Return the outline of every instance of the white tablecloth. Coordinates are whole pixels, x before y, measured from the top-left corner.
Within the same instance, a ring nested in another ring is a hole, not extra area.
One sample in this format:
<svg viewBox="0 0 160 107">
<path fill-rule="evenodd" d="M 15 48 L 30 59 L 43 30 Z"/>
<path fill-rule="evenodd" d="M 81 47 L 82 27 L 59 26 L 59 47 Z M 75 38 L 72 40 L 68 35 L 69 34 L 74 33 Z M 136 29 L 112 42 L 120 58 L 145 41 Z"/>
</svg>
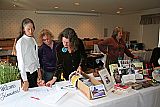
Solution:
<svg viewBox="0 0 160 107">
<path fill-rule="evenodd" d="M 23 96 L 16 98 L 15 96 L 15 100 L 7 103 L 8 104 L 1 104 L 0 107 L 160 107 L 160 86 L 156 86 L 158 87 L 151 87 L 143 89 L 137 91 L 133 90 L 127 94 L 118 95 L 110 92 L 106 97 L 101 98 L 92 100 L 88 100 L 80 91 L 75 89 L 71 89 L 67 88 L 66 90 L 68 90 L 68 93 L 61 98 L 58 102 L 52 105 L 47 104 L 47 102 L 45 103 L 43 103 L 39 100 L 37 100 L 29 97 L 33 94 L 30 89 L 30 91 L 24 93 L 24 92 L 19 93 L 19 94 L 23 94 Z M 61 83 L 57 83 L 60 87 L 61 85 L 62 84 L 67 83 L 63 82 L 59 82 Z M 35 89 L 36 90 L 39 88 Z M 56 90 L 55 93 L 56 95 Z M 53 88 L 55 88 L 54 86 Z M 65 85 L 62 85 L 63 86 Z"/>
<path fill-rule="evenodd" d="M 141 107 L 160 107 L 160 86 L 156 87 L 151 87 L 144 89 L 143 89 L 139 91 L 139 95 Z"/>
</svg>

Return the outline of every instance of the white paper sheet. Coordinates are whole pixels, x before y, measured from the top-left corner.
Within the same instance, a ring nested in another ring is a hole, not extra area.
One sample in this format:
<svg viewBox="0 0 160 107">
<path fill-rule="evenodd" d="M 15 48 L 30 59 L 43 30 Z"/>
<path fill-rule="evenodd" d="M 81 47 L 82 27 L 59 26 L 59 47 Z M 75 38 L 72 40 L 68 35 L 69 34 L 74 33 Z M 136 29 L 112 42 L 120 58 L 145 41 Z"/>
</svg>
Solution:
<svg viewBox="0 0 160 107">
<path fill-rule="evenodd" d="M 48 95 L 47 95 L 40 100 L 41 102 L 46 104 L 49 105 L 53 105 L 57 103 L 61 98 L 65 96 L 68 92 L 67 90 L 61 89 L 62 90 L 58 90 L 53 92 Z"/>
</svg>

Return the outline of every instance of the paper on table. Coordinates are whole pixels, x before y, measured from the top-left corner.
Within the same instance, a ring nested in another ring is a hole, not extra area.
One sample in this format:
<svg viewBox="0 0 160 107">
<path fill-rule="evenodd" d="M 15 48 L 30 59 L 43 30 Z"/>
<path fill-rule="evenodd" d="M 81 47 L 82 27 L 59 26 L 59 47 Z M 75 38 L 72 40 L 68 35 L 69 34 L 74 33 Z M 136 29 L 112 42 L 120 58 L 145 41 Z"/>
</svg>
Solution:
<svg viewBox="0 0 160 107">
<path fill-rule="evenodd" d="M 54 86 L 53 86 L 55 90 L 58 90 L 65 89 L 65 90 L 73 92 L 76 91 L 76 87 L 71 84 L 71 82 L 67 81 L 63 81 L 59 82 L 56 82 Z"/>
<path fill-rule="evenodd" d="M 112 78 L 114 77 L 110 77 L 113 75 L 110 76 L 110 75 L 107 69 L 106 68 L 99 71 L 100 78 L 101 77 L 103 82 L 107 92 L 108 91 L 114 86 L 114 84 Z"/>
<path fill-rule="evenodd" d="M 52 93 L 53 89 L 52 91 L 52 88 L 44 86 L 40 87 L 29 88 L 29 91 L 25 92 L 27 94 L 28 98 L 28 99 L 36 101 L 39 101 L 47 95 L 50 95 L 48 94 Z"/>
<path fill-rule="evenodd" d="M 135 74 L 130 74 L 126 75 L 122 75 L 122 82 L 125 83 L 131 82 L 135 83 L 136 81 Z"/>
<path fill-rule="evenodd" d="M 52 89 L 52 88 L 44 86 L 40 87 L 37 87 L 31 88 L 30 87 L 28 93 L 30 97 L 39 97 L 40 98 L 47 95 L 47 94 L 51 93 Z"/>
<path fill-rule="evenodd" d="M 57 103 L 60 99 L 68 93 L 68 91 L 66 90 L 60 89 L 62 90 L 55 91 L 46 96 L 40 100 L 41 102 L 49 105 L 53 105 Z"/>
</svg>

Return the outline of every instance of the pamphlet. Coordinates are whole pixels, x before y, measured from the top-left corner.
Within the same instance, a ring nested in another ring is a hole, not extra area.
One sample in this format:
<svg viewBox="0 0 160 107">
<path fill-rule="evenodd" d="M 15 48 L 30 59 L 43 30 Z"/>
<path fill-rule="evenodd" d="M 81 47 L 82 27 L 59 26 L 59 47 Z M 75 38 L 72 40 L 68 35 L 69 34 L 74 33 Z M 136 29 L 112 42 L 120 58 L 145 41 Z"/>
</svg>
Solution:
<svg viewBox="0 0 160 107">
<path fill-rule="evenodd" d="M 99 98 L 107 95 L 106 94 L 105 88 L 103 84 L 99 84 L 101 85 L 90 86 L 90 88 L 92 99 Z"/>
<path fill-rule="evenodd" d="M 142 70 L 143 70 L 143 62 L 135 62 L 131 63 L 135 66 L 135 69 Z"/>
<path fill-rule="evenodd" d="M 131 66 L 131 60 L 118 60 L 120 67 L 125 68 L 130 68 Z"/>
<path fill-rule="evenodd" d="M 136 81 L 135 74 L 129 74 L 127 75 L 123 75 L 122 78 L 122 82 L 125 83 L 131 82 L 135 83 Z"/>
<path fill-rule="evenodd" d="M 107 69 L 103 69 L 99 71 L 100 76 L 104 84 L 105 88 L 107 91 L 111 89 L 114 85 L 112 78 L 114 77 L 111 78 L 110 74 L 109 74 Z"/>
<path fill-rule="evenodd" d="M 109 65 L 111 76 L 112 79 L 114 84 L 119 83 L 121 83 L 121 76 L 118 71 L 118 64 L 113 64 Z"/>
</svg>

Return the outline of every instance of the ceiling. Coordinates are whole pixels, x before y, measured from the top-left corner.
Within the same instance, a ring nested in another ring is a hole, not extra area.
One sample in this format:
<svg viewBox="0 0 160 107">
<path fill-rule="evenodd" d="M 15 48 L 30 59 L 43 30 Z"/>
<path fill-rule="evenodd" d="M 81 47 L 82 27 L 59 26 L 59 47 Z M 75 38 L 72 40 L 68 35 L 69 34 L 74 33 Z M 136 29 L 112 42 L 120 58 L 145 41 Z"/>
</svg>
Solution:
<svg viewBox="0 0 160 107">
<path fill-rule="evenodd" d="M 139 12 L 150 9 L 160 8 L 160 0 L 0 0 L 0 10 L 24 10 L 43 11 L 56 11 L 75 12 L 90 12 L 97 13 L 110 14 L 114 15 L 115 14 L 131 14 Z M 75 5 L 74 3 L 79 3 L 79 5 Z M 120 11 L 120 13 L 116 13 L 119 11 Z M 54 8 L 57 7 L 59 8 Z"/>
</svg>

